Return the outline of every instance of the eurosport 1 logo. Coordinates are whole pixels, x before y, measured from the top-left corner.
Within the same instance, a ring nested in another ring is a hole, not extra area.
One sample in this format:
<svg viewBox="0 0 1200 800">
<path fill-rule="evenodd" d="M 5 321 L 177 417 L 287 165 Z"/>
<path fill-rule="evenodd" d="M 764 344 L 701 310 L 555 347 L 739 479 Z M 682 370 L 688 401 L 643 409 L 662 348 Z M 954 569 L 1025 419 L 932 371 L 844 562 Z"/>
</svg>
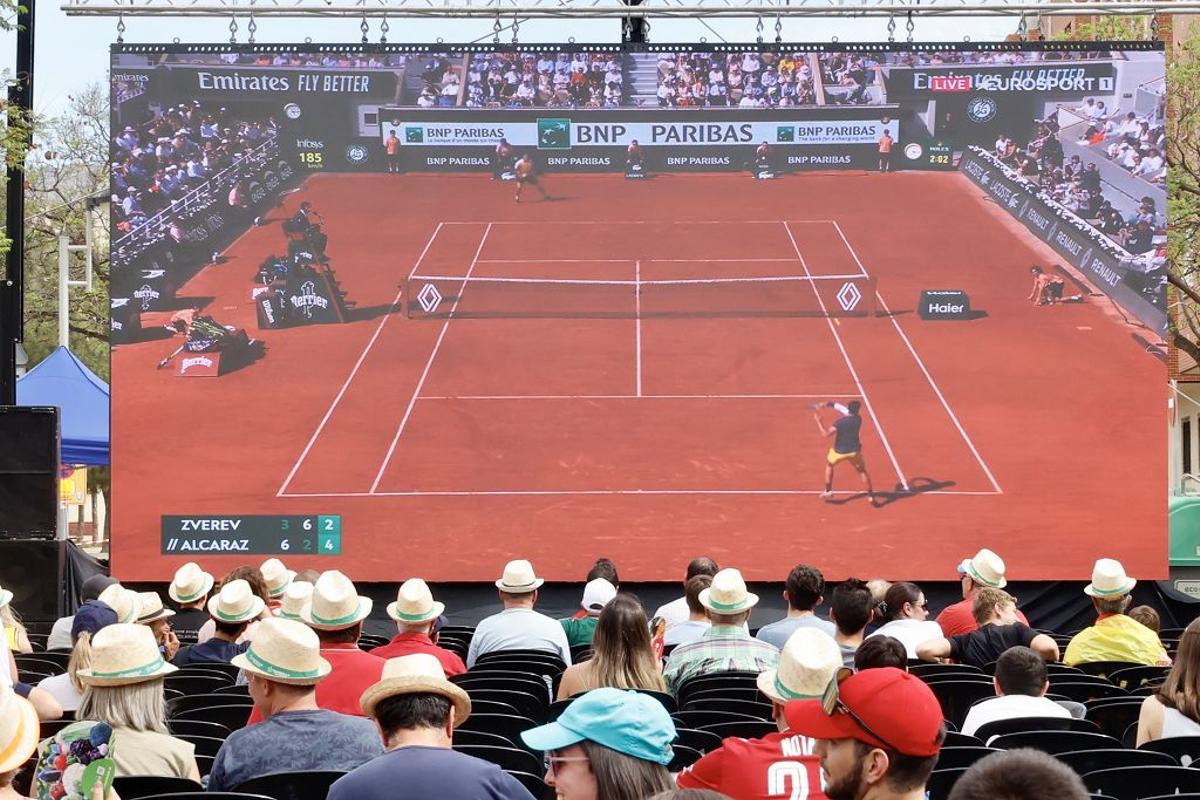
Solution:
<svg viewBox="0 0 1200 800">
<path fill-rule="evenodd" d="M 978 96 L 971 99 L 968 103 L 966 111 L 969 118 L 974 122 L 982 124 L 990 121 L 995 118 L 998 112 L 998 104 L 995 99 L 987 96 Z"/>
<path fill-rule="evenodd" d="M 538 149 L 571 149 L 571 121 L 567 118 L 537 118 Z"/>
<path fill-rule="evenodd" d="M 348 146 L 345 151 L 345 156 L 348 162 L 354 164 L 361 164 L 366 162 L 369 157 L 369 152 L 367 147 L 361 144 L 353 144 Z"/>
</svg>

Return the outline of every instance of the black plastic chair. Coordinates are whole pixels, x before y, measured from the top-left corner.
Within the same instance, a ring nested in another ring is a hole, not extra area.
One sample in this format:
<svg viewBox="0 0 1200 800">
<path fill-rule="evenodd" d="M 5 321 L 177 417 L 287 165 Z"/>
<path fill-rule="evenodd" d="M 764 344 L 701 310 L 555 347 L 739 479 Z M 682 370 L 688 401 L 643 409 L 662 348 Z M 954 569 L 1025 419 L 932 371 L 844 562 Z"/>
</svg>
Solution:
<svg viewBox="0 0 1200 800">
<path fill-rule="evenodd" d="M 1095 771 L 1083 776 L 1084 783 L 1091 792 L 1103 793 L 1122 800 L 1141 800 L 1158 796 L 1200 791 L 1200 771 L 1177 766 L 1140 766 L 1114 768 Z"/>
<path fill-rule="evenodd" d="M 114 778 L 113 788 L 123 800 L 136 800 L 156 795 L 181 792 L 194 792 L 201 791 L 202 787 L 196 782 L 186 778 L 158 776 L 127 776 Z"/>
<path fill-rule="evenodd" d="M 1137 722 L 1143 700 L 1139 698 L 1105 698 L 1091 701 L 1085 704 L 1086 708 L 1085 719 L 1094 722 L 1099 728 L 1101 732 L 1114 737 L 1120 739 L 1128 726 Z"/>
<path fill-rule="evenodd" d="M 459 728 L 454 731 L 453 738 L 453 744 L 494 746 L 492 747 L 512 747 L 513 743 L 506 737 L 496 734 L 479 731 L 463 730 Z"/>
<path fill-rule="evenodd" d="M 504 703 L 512 707 L 514 711 L 508 713 L 514 713 L 536 720 L 541 720 L 545 718 L 548 706 L 544 696 L 544 687 L 542 696 L 538 697 L 529 692 L 507 689 L 478 688 L 468 684 L 464 688 L 474 703 L 483 701 Z"/>
<path fill-rule="evenodd" d="M 1125 767 L 1154 766 L 1174 766 L 1178 765 L 1171 757 L 1164 754 L 1138 750 L 1131 750 L 1123 749 L 1104 749 L 1073 751 L 1055 754 L 1055 758 L 1068 766 L 1081 776 L 1103 769 Z"/>
<path fill-rule="evenodd" d="M 178 690 L 185 695 L 195 695 L 212 693 L 223 687 L 229 686 L 230 682 L 226 676 L 210 673 L 187 672 L 182 670 L 167 676 L 164 680 L 164 686 L 168 689 Z"/>
<path fill-rule="evenodd" d="M 681 708 L 693 693 L 702 691 L 740 687 L 756 688 L 757 673 L 745 671 L 731 671 L 725 672 L 707 673 L 695 676 L 684 681 L 677 688 L 674 693 Z"/>
<path fill-rule="evenodd" d="M 559 661 L 537 659 L 499 658 L 484 662 L 480 661 L 470 668 L 472 673 L 501 672 L 514 672 L 530 676 L 539 676 L 552 679 L 562 674 L 566 667 Z"/>
<path fill-rule="evenodd" d="M 1060 683 L 1051 682 L 1048 695 L 1054 695 L 1056 699 L 1064 697 L 1075 702 L 1084 703 L 1093 700 L 1110 698 L 1125 697 L 1129 694 L 1123 689 L 1106 681 L 1091 680 L 1093 681 L 1073 681 L 1065 683 Z"/>
<path fill-rule="evenodd" d="M 1200 736 L 1189 736 L 1187 737 L 1170 737 L 1147 742 L 1137 749 L 1166 754 L 1181 766 L 1200 766 Z"/>
<path fill-rule="evenodd" d="M 215 756 L 210 756 L 197 754 L 195 758 L 198 770 L 202 778 L 206 777 L 210 775 L 215 761 Z"/>
<path fill-rule="evenodd" d="M 555 797 L 555 793 L 553 789 L 545 784 L 544 777 L 544 771 L 540 770 L 537 774 L 519 771 L 507 771 L 507 773 L 520 782 L 523 787 L 535 798 L 546 798 L 551 799 Z"/>
<path fill-rule="evenodd" d="M 909 666 L 908 671 L 912 674 L 923 679 L 932 678 L 936 679 L 945 676 L 985 677 L 985 672 L 978 667 L 966 664 L 949 664 L 926 662 L 922 662 Z"/>
<path fill-rule="evenodd" d="M 680 726 L 691 728 L 701 728 L 726 722 L 762 722 L 757 718 L 736 713 L 719 711 L 688 711 L 678 711 L 671 715 L 673 720 Z"/>
<path fill-rule="evenodd" d="M 233 685 L 221 687 L 211 692 L 212 694 L 223 695 L 235 695 L 249 697 L 249 688 L 248 684 L 235 684 Z"/>
<path fill-rule="evenodd" d="M 189 791 L 183 792 L 155 795 L 142 798 L 142 800 L 275 800 L 265 795 L 250 794 L 235 792 L 218 792 Z M 124 799 L 124 795 L 119 795 Z"/>
<path fill-rule="evenodd" d="M 518 715 L 525 716 L 515 706 L 509 703 L 498 701 L 472 698 L 471 713 L 501 714 L 508 715 Z"/>
<path fill-rule="evenodd" d="M 734 686 L 728 687 L 688 692 L 687 701 L 689 705 L 699 700 L 714 699 L 736 700 L 763 703 L 768 703 L 772 701 L 764 695 L 756 687 L 746 686 Z"/>
<path fill-rule="evenodd" d="M 188 709 L 175 715 L 174 719 L 189 720 L 196 720 L 219 723 L 232 731 L 241 729 L 246 725 L 252 709 L 251 706 L 231 704 Z"/>
<path fill-rule="evenodd" d="M 36 674 L 46 677 L 66 673 L 66 664 L 51 660 L 47 657 L 52 654 L 42 653 L 18 654 L 14 655 L 19 674 L 23 676 Z"/>
<path fill-rule="evenodd" d="M 968 735 L 957 732 L 947 732 L 945 739 L 943 743 L 943 747 L 970 747 L 983 746 L 983 741 L 976 736 Z"/>
<path fill-rule="evenodd" d="M 711 731 L 690 728 L 676 727 L 677 738 L 675 743 L 692 748 L 702 753 L 707 753 L 722 746 L 722 738 Z"/>
<path fill-rule="evenodd" d="M 770 720 L 772 712 L 771 704 L 736 699 L 706 698 L 701 699 L 689 698 L 685 706 L 684 711 L 715 711 L 736 713 L 764 720 Z"/>
<path fill-rule="evenodd" d="M 70 659 L 71 651 L 69 650 L 48 651 L 42 650 L 30 654 L 14 653 L 14 658 L 19 666 L 26 661 L 32 661 L 45 662 L 58 667 L 57 672 L 59 674 L 65 672 Z"/>
<path fill-rule="evenodd" d="M 1057 662 L 1051 662 L 1045 664 L 1048 674 L 1051 678 L 1056 675 L 1087 675 L 1076 666 L 1070 666 Z"/>
<path fill-rule="evenodd" d="M 979 700 L 995 696 L 995 689 L 991 680 L 937 680 L 927 684 L 940 703 L 944 717 L 954 723 L 957 728 L 961 726 L 971 705 Z"/>
<path fill-rule="evenodd" d="M 1122 744 L 1124 748 L 1132 749 L 1136 747 L 1138 722 L 1135 721 L 1127 727 L 1121 738 Z"/>
<path fill-rule="evenodd" d="M 593 647 L 591 643 L 570 646 L 570 651 L 573 664 L 580 663 L 591 658 Z"/>
<path fill-rule="evenodd" d="M 453 749 L 457 751 L 480 759 L 496 765 L 506 771 L 520 771 L 536 774 L 543 769 L 543 761 L 539 759 L 528 750 L 511 746 L 503 747 L 484 745 L 474 745 L 460 744 L 456 742 Z"/>
<path fill-rule="evenodd" d="M 968 769 L 966 768 L 951 768 L 940 770 L 936 769 L 932 772 L 926 784 L 926 800 L 948 800 L 954 785 Z"/>
<path fill-rule="evenodd" d="M 504 649 L 491 651 L 478 656 L 476 661 L 476 665 L 498 661 L 544 661 L 558 665 L 564 670 L 566 665 L 561 656 L 557 651 L 535 649 Z"/>
<path fill-rule="evenodd" d="M 736 737 L 751 739 L 761 738 L 767 735 L 778 731 L 777 724 L 758 720 L 749 721 L 731 721 L 701 727 L 701 730 L 707 730 L 723 738 Z"/>
<path fill-rule="evenodd" d="M 969 767 L 977 761 L 986 756 L 1000 751 L 993 748 L 972 746 L 964 747 L 949 747 L 943 746 L 939 752 L 935 769 L 953 769 Z"/>
<path fill-rule="evenodd" d="M 232 705 L 243 706 L 249 709 L 253 706 L 253 702 L 248 695 L 243 695 L 222 693 L 190 694 L 168 701 L 167 705 L 169 714 L 175 716 L 192 709 L 216 706 L 225 706 Z"/>
<path fill-rule="evenodd" d="M 227 662 L 201 662 L 203 663 L 187 664 L 181 667 L 179 671 L 187 673 L 190 672 L 202 673 L 206 672 L 225 676 L 230 684 L 236 682 L 240 669 Z"/>
<path fill-rule="evenodd" d="M 244 793 L 267 796 L 279 800 L 325 800 L 331 784 L 347 773 L 340 771 L 289 771 L 268 774 L 251 779 L 236 787 L 235 791 Z"/>
<path fill-rule="evenodd" d="M 455 634 L 462 635 L 468 640 L 473 637 L 475 630 L 475 626 L 465 625 L 445 625 L 439 630 L 439 635 Z"/>
<path fill-rule="evenodd" d="M 181 736 L 185 735 L 210 737 L 219 739 L 223 741 L 231 732 L 227 726 L 217 722 L 205 720 L 172 718 L 167 721 L 168 728 L 172 735 Z"/>
<path fill-rule="evenodd" d="M 1107 676 L 1109 681 L 1128 691 L 1140 688 L 1145 685 L 1158 685 L 1165 679 L 1171 668 L 1164 666 L 1155 666 L 1141 665 L 1114 671 Z"/>
<path fill-rule="evenodd" d="M 460 725 L 460 730 L 472 730 L 499 735 L 504 737 L 517 746 L 524 747 L 519 735 L 524 731 L 537 726 L 533 719 L 517 715 L 483 714 L 472 714 Z"/>
<path fill-rule="evenodd" d="M 1107 679 L 1110 674 L 1121 670 L 1144 665 L 1137 662 L 1117 661 L 1098 661 L 1096 662 L 1085 662 L 1074 665 L 1081 671 L 1091 675 Z"/>
<path fill-rule="evenodd" d="M 549 687 L 543 678 L 526 673 L 498 671 L 486 671 L 477 673 L 469 672 L 453 677 L 449 680 L 467 691 L 478 688 L 525 692 L 547 704 L 551 701 Z"/>
<path fill-rule="evenodd" d="M 52 737 L 68 726 L 76 722 L 72 714 L 72 718 L 64 718 L 56 720 L 41 721 L 39 724 L 39 734 L 42 739 Z"/>
<path fill-rule="evenodd" d="M 194 746 L 196 755 L 212 756 L 215 757 L 224 743 L 224 739 L 208 736 L 186 735 L 178 735 L 177 733 L 176 738 L 190 743 Z"/>
<path fill-rule="evenodd" d="M 703 757 L 703 753 L 689 746 L 672 743 L 673 757 L 667 768 L 669 772 L 676 773 L 690 766 L 698 761 Z"/>
<path fill-rule="evenodd" d="M 1043 717 L 1024 717 L 998 720 L 981 725 L 975 732 L 975 737 L 986 743 L 991 737 L 1020 732 L 1037 731 L 1074 731 L 1095 733 L 1100 732 L 1097 726 L 1093 722 L 1071 718 Z"/>
<path fill-rule="evenodd" d="M 1052 755 L 1062 752 L 1068 752 L 1081 750 L 1112 749 L 1121 748 L 1121 742 L 1104 734 L 1074 731 L 1040 730 L 1018 732 L 1001 735 L 989 740 L 988 746 L 1003 750 L 1022 748 L 1030 748 L 1042 751 Z"/>
</svg>

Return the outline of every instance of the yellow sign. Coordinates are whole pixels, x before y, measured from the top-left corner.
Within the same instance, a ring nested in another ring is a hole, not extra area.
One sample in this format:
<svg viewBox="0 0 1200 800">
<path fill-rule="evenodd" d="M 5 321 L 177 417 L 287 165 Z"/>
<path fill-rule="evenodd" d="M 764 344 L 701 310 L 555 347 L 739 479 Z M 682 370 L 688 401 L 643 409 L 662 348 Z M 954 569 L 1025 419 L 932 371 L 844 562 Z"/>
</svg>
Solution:
<svg viewBox="0 0 1200 800">
<path fill-rule="evenodd" d="M 60 501 L 69 505 L 80 505 L 84 503 L 87 495 L 87 468 L 76 468 L 66 475 L 60 478 Z"/>
</svg>

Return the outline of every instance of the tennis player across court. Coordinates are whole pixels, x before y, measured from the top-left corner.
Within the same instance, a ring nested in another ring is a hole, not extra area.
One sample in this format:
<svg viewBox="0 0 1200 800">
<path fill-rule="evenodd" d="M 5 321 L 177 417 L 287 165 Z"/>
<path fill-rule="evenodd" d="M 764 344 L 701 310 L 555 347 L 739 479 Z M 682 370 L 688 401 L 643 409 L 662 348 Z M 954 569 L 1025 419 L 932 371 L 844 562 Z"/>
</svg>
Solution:
<svg viewBox="0 0 1200 800">
<path fill-rule="evenodd" d="M 854 400 L 845 405 L 831 401 L 813 406 L 814 417 L 823 436 L 834 436 L 834 443 L 827 453 L 825 475 L 825 488 L 819 497 L 829 501 L 833 496 L 832 484 L 835 467 L 841 463 L 849 463 L 856 469 L 866 489 L 872 506 L 878 505 L 871 480 L 866 468 L 862 453 L 860 434 L 862 425 L 861 402 Z M 830 408 L 842 415 L 827 426 L 821 415 L 823 408 Z"/>
</svg>

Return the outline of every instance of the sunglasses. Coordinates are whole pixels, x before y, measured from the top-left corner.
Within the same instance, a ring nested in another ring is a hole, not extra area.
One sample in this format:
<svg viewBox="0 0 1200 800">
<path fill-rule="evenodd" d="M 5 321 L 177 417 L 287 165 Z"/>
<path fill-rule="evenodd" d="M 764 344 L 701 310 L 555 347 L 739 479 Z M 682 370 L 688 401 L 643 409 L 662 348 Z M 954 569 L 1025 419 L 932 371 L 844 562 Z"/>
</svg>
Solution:
<svg viewBox="0 0 1200 800">
<path fill-rule="evenodd" d="M 567 757 L 559 756 L 551 756 L 548 752 L 544 758 L 543 765 L 546 772 L 552 775 L 556 774 L 558 765 L 562 763 L 573 762 L 587 762 L 591 760 L 586 756 Z"/>
<path fill-rule="evenodd" d="M 875 732 L 856 714 L 844 703 L 840 696 L 839 689 L 840 683 L 855 673 L 850 667 L 841 667 L 826 689 L 822 697 L 822 706 L 826 715 L 832 717 L 839 713 L 847 715 L 861 729 L 887 749 L 899 753 L 899 748 L 895 747 L 886 739 Z"/>
</svg>

